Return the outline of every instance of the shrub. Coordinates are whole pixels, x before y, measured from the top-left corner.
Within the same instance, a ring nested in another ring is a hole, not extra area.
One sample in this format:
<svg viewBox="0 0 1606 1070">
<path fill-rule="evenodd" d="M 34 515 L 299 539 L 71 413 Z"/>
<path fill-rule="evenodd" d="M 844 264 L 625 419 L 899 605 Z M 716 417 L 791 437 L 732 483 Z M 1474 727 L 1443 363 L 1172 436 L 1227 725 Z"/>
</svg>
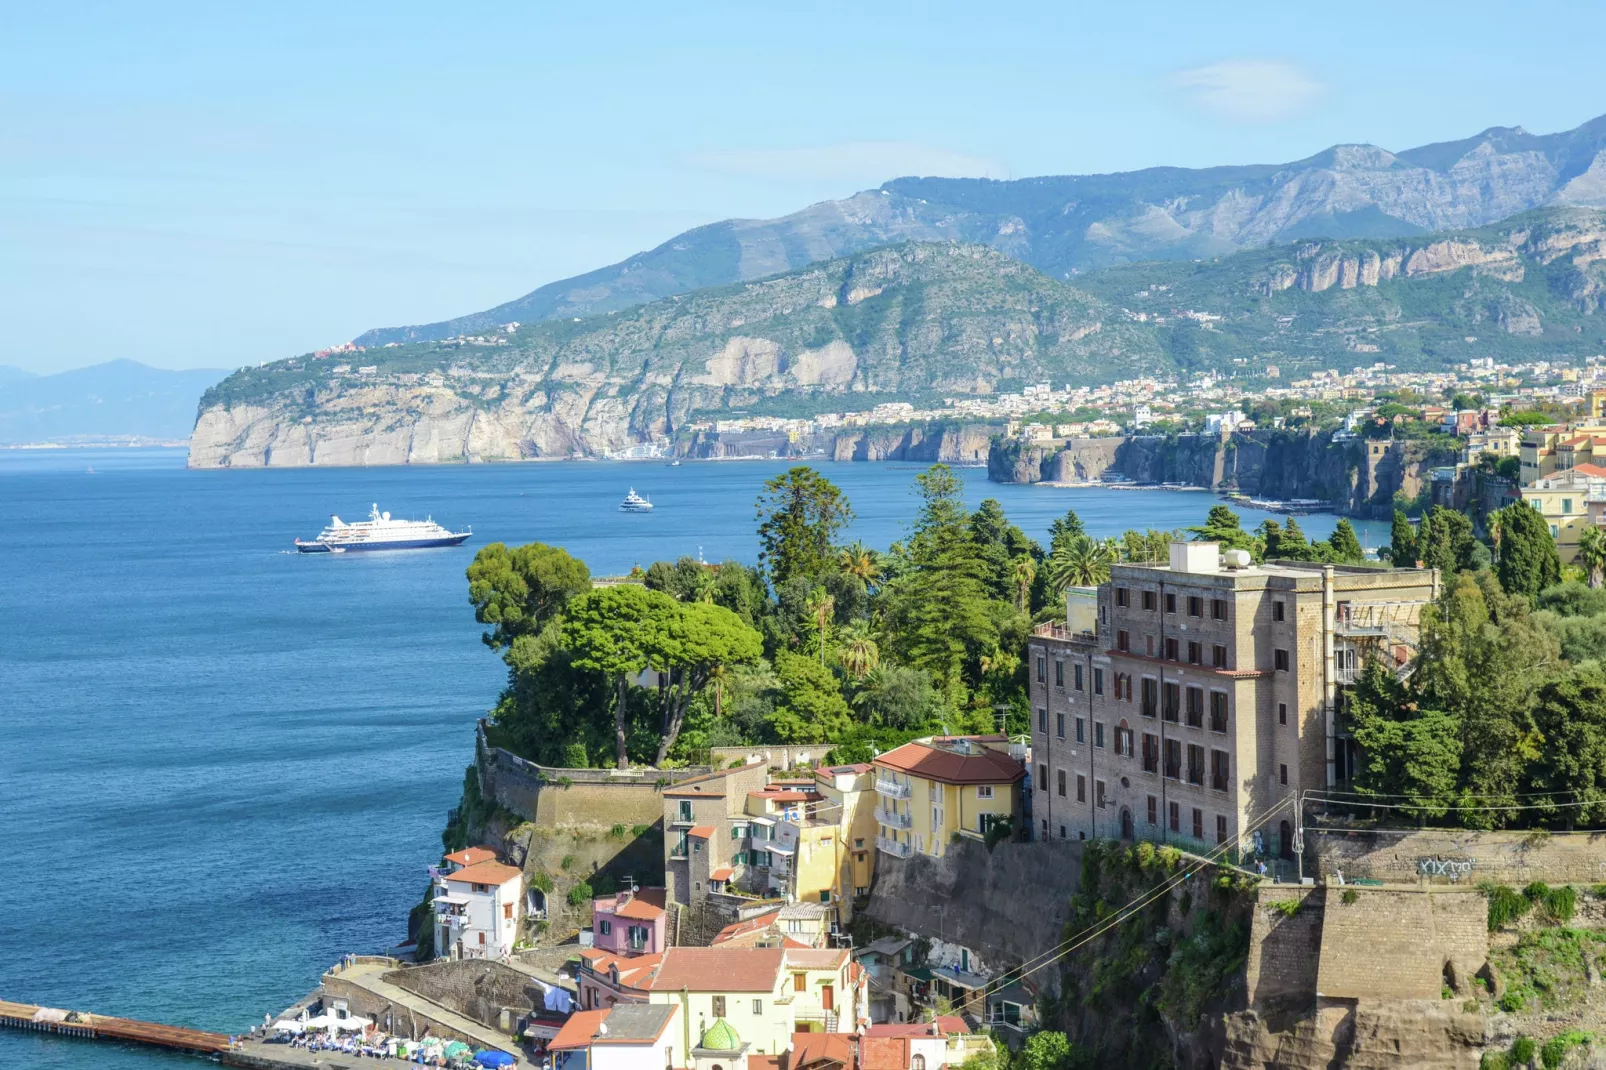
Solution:
<svg viewBox="0 0 1606 1070">
<path fill-rule="evenodd" d="M 1534 881 L 1522 889 L 1522 893 L 1530 902 L 1535 904 L 1542 903 L 1550 893 L 1551 889 L 1547 884 L 1541 881 Z"/>
<path fill-rule="evenodd" d="M 1543 1065 L 1548 1070 L 1557 1070 L 1563 1061 L 1569 1048 L 1568 1044 L 1564 1038 L 1556 1037 L 1546 1042 L 1540 1049 L 1540 1058 Z"/>
<path fill-rule="evenodd" d="M 1508 1070 L 1510 1061 L 1507 1053 L 1502 1051 L 1487 1051 L 1482 1056 L 1480 1062 L 1480 1070 Z"/>
<path fill-rule="evenodd" d="M 1550 889 L 1543 902 L 1543 910 L 1554 923 L 1564 924 L 1574 917 L 1576 906 L 1576 891 L 1571 885 L 1565 885 Z"/>
<path fill-rule="evenodd" d="M 1528 1003 L 1529 991 L 1525 986 L 1512 986 L 1498 999 L 1498 1005 L 1503 1012 L 1510 1013 L 1517 1013 L 1525 1009 Z"/>
<path fill-rule="evenodd" d="M 554 886 L 554 882 L 551 876 L 543 871 L 538 871 L 531 880 L 532 885 L 544 894 L 550 894 Z"/>
<path fill-rule="evenodd" d="M 646 834 L 651 830 L 651 826 L 643 824 L 638 824 L 631 827 L 631 835 L 638 838 Z"/>
<path fill-rule="evenodd" d="M 1353 889 L 1345 889 L 1341 896 L 1341 900 L 1344 905 L 1352 905 L 1359 901 L 1359 893 Z"/>
<path fill-rule="evenodd" d="M 617 839 L 623 839 L 628 831 L 626 826 L 621 823 L 615 823 L 610 830 L 610 837 Z"/>
<path fill-rule="evenodd" d="M 593 889 L 589 883 L 581 882 L 570 889 L 567 894 L 566 899 L 570 907 L 579 907 L 591 901 L 594 897 Z"/>
<path fill-rule="evenodd" d="M 572 854 L 563 856 L 560 862 L 560 869 L 567 872 L 574 865 L 575 857 Z"/>
<path fill-rule="evenodd" d="M 1303 899 L 1295 898 L 1272 901 L 1266 905 L 1270 908 L 1280 913 L 1286 918 L 1292 918 L 1297 914 L 1303 903 Z"/>
<path fill-rule="evenodd" d="M 1519 1064 L 1530 1064 L 1534 1058 L 1536 1045 L 1532 1038 L 1520 1035 L 1513 1043 L 1511 1051 L 1511 1060 Z"/>
<path fill-rule="evenodd" d="M 1523 917 L 1532 907 L 1531 901 L 1508 886 L 1489 883 L 1480 886 L 1488 901 L 1488 915 L 1487 926 L 1490 932 L 1496 931 Z"/>
</svg>

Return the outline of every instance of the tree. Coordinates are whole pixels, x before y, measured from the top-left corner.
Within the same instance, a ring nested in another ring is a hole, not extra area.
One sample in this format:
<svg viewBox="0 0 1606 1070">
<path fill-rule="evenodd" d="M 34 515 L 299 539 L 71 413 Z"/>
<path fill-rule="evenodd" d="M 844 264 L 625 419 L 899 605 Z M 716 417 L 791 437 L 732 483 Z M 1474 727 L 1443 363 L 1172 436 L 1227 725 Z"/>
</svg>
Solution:
<svg viewBox="0 0 1606 1070">
<path fill-rule="evenodd" d="M 1277 556 L 1287 560 L 1302 561 L 1311 561 L 1316 556 L 1311 545 L 1294 516 L 1289 516 L 1287 525 L 1282 531 L 1280 536 Z M 1268 547 L 1265 556 L 1272 556 Z"/>
<path fill-rule="evenodd" d="M 1050 524 L 1050 553 L 1058 549 L 1063 541 L 1079 536 L 1083 536 L 1087 534 L 1083 523 L 1075 510 L 1069 510 L 1063 518 L 1058 518 Z"/>
<path fill-rule="evenodd" d="M 1112 547 L 1083 534 L 1064 540 L 1049 560 L 1049 574 L 1053 588 L 1058 594 L 1070 586 L 1092 587 L 1108 580 L 1116 556 Z"/>
<path fill-rule="evenodd" d="M 1417 553 L 1425 567 L 1437 569 L 1446 575 L 1473 567 L 1473 559 L 1477 543 L 1470 520 L 1463 514 L 1443 506 L 1434 506 L 1425 515 L 1417 536 Z"/>
<path fill-rule="evenodd" d="M 767 569 L 772 588 L 795 576 L 816 577 L 833 559 L 832 547 L 838 532 L 852 521 L 854 514 L 847 500 L 838 488 L 809 466 L 797 466 L 767 482 L 757 501 L 761 566 Z"/>
<path fill-rule="evenodd" d="M 880 575 L 876 552 L 865 546 L 862 541 L 857 541 L 840 551 L 839 564 L 844 573 L 857 577 L 867 589 L 873 589 Z"/>
<path fill-rule="evenodd" d="M 1441 818 L 1454 803 L 1462 756 L 1460 726 L 1455 717 L 1440 710 L 1420 711 L 1379 660 L 1368 661 L 1345 708 L 1354 738 L 1366 757 L 1354 783 L 1359 794 L 1384 796 L 1384 802 L 1402 802 L 1388 797 L 1403 796 L 1414 814 Z"/>
<path fill-rule="evenodd" d="M 1596 828 L 1606 817 L 1606 679 L 1597 663 L 1576 668 L 1540 687 L 1534 707 L 1534 725 L 1541 739 L 1538 758 L 1530 768 L 1531 789 L 1549 794 L 1535 803 L 1549 807 L 1549 813 L 1564 820 L 1569 829 L 1579 823 Z"/>
<path fill-rule="evenodd" d="M 1194 536 L 1194 541 L 1216 542 L 1224 549 L 1242 549 L 1254 552 L 1259 549 L 1252 535 L 1242 529 L 1240 517 L 1227 506 L 1218 504 L 1210 508 L 1205 524 L 1187 528 L 1188 532 Z"/>
<path fill-rule="evenodd" d="M 1012 1070 L 1070 1070 L 1073 1058 L 1073 1048 L 1065 1033 L 1044 1030 L 1034 1034 L 1028 1038 L 1018 1055 L 1012 1061 Z"/>
<path fill-rule="evenodd" d="M 588 567 L 561 548 L 534 542 L 511 549 L 499 541 L 481 548 L 468 568 L 469 596 L 478 623 L 495 625 L 481 637 L 492 649 L 505 650 L 520 635 L 534 635 L 560 614 L 570 599 L 591 589 Z"/>
<path fill-rule="evenodd" d="M 1589 587 L 1600 589 L 1606 581 L 1606 533 L 1598 526 L 1590 525 L 1581 532 L 1577 546 L 1576 563 L 1585 570 Z"/>
<path fill-rule="evenodd" d="M 727 608 L 700 602 L 673 605 L 650 616 L 643 623 L 640 641 L 648 657 L 648 664 L 660 673 L 659 702 L 661 734 L 653 765 L 661 765 L 682 729 L 692 697 L 705 689 L 715 668 L 757 662 L 763 650 L 759 634 Z"/>
<path fill-rule="evenodd" d="M 779 742 L 801 744 L 821 743 L 839 738 L 850 728 L 849 708 L 831 673 L 811 658 L 780 650 L 774 658 L 774 667 L 780 683 L 781 694 L 770 717 L 770 727 Z"/>
<path fill-rule="evenodd" d="M 627 732 L 629 713 L 627 693 L 630 678 L 648 668 L 650 656 L 645 639 L 673 614 L 677 603 L 664 593 L 629 583 L 593 590 L 571 601 L 563 630 L 563 643 L 572 651 L 574 665 L 604 674 L 616 687 L 613 716 L 616 767 L 628 769 Z"/>
<path fill-rule="evenodd" d="M 1337 563 L 1358 563 L 1365 560 L 1365 552 L 1350 521 L 1346 518 L 1341 518 L 1328 541 L 1331 559 Z"/>
<path fill-rule="evenodd" d="M 1015 587 L 1015 607 L 1018 612 L 1025 612 L 1030 608 L 1031 591 L 1037 575 L 1036 563 L 1030 555 L 1022 555 L 1014 560 L 1012 567 L 1012 575 Z"/>
<path fill-rule="evenodd" d="M 1286 556 L 1282 550 L 1282 527 L 1276 519 L 1267 517 L 1255 531 L 1262 544 L 1264 557 L 1269 560 L 1280 559 Z"/>
<path fill-rule="evenodd" d="M 662 591 L 681 602 L 700 601 L 711 596 L 714 581 L 713 568 L 688 555 L 683 555 L 674 562 L 658 561 L 649 566 L 643 582 L 647 588 Z"/>
<path fill-rule="evenodd" d="M 820 664 L 824 665 L 827 642 L 827 630 L 834 617 L 835 607 L 835 599 L 828 593 L 821 589 L 810 595 L 808 605 L 811 617 L 817 628 L 817 636 Z"/>
<path fill-rule="evenodd" d="M 1501 545 L 1496 571 L 1502 585 L 1508 593 L 1527 595 L 1531 600 L 1542 590 L 1560 581 L 1560 562 L 1554 539 L 1543 516 L 1528 504 L 1520 502 L 1501 510 Z"/>
<path fill-rule="evenodd" d="M 1419 559 L 1418 554 L 1416 533 L 1404 511 L 1395 509 L 1391 529 L 1391 540 L 1388 552 L 1390 562 L 1396 567 L 1404 568 L 1415 567 Z"/>
<path fill-rule="evenodd" d="M 911 667 L 882 663 L 870 672 L 853 698 L 853 705 L 865 722 L 882 728 L 911 729 L 927 724 L 937 715 L 939 702 L 928 674 Z"/>
<path fill-rule="evenodd" d="M 879 651 L 877 645 L 860 623 L 843 632 L 837 654 L 838 660 L 849 677 L 856 681 L 862 680 L 879 666 Z"/>
</svg>

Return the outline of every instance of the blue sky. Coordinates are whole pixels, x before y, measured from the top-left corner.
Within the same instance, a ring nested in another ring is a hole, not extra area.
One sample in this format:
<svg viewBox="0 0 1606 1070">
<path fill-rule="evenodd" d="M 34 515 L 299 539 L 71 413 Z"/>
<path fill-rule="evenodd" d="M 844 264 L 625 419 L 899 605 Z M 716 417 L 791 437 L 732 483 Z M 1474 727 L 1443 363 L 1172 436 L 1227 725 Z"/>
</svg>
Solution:
<svg viewBox="0 0 1606 1070">
<path fill-rule="evenodd" d="M 488 307 L 553 280 L 616 260 L 697 224 L 732 216 L 774 216 L 907 173 L 1018 176 L 1299 159 L 1337 142 L 1363 141 L 1398 149 L 1509 124 L 1550 133 L 1606 112 L 1606 69 L 1599 61 L 1606 5 L 1539 3 L 1178 4 L 982 3 L 734 4 L 371 4 L 177 5 L 151 4 L 10 4 L 0 24 L 0 362 L 45 373 L 122 356 L 165 367 L 235 367 L 342 341 L 370 327 L 435 320 Z"/>
</svg>

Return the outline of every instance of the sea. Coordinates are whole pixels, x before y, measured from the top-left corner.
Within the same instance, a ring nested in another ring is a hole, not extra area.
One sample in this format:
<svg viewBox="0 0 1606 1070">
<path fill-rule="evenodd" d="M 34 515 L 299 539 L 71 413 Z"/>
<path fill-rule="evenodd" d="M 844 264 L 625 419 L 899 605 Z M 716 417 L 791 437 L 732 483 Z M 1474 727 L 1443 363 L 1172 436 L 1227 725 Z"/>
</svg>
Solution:
<svg viewBox="0 0 1606 1070">
<path fill-rule="evenodd" d="M 407 910 L 420 899 L 473 750 L 473 723 L 493 702 L 505 675 L 473 618 L 463 574 L 477 547 L 496 541 L 560 544 L 603 574 L 682 555 L 754 561 L 755 496 L 786 461 L 561 463 L 355 469 L 187 470 L 182 449 L 0 450 L 0 846 L 14 873 L 0 907 L 0 998 L 231 1032 L 244 1030 L 302 997 L 342 954 L 380 952 L 404 939 Z M 1094 535 L 1197 524 L 1217 498 L 1206 492 L 996 485 L 977 469 L 959 469 L 969 503 L 997 497 L 1012 520 L 1045 543 L 1050 522 L 1074 507 Z M 360 520 L 374 503 L 393 514 L 474 529 L 463 548 L 374 554 L 296 555 L 291 540 L 315 536 L 331 513 Z M 906 534 L 915 506 L 913 464 L 821 463 L 857 513 L 847 536 L 881 548 Z M 7 1070 L 138 1070 L 195 1065 L 188 1056 L 0 1030 L 0 1068 Z M 654 501 L 650 514 L 621 514 L 616 506 L 631 488 Z M 1337 520 L 1322 513 L 1300 520 L 1311 537 L 1326 536 Z M 1386 525 L 1356 524 L 1370 546 L 1387 541 Z M 1242 509 L 1246 528 L 1264 515 Z"/>
</svg>

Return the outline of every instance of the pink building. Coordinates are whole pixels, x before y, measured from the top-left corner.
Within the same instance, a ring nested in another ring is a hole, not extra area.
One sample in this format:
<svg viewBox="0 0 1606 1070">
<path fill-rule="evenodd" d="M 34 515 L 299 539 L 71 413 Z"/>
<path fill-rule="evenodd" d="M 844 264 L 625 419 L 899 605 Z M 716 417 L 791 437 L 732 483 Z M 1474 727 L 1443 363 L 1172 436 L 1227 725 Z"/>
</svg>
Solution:
<svg viewBox="0 0 1606 1070">
<path fill-rule="evenodd" d="M 621 891 L 618 895 L 596 898 L 593 903 L 593 945 L 596 949 L 627 957 L 662 953 L 666 945 L 665 888 L 643 888 L 635 891 Z"/>
</svg>

